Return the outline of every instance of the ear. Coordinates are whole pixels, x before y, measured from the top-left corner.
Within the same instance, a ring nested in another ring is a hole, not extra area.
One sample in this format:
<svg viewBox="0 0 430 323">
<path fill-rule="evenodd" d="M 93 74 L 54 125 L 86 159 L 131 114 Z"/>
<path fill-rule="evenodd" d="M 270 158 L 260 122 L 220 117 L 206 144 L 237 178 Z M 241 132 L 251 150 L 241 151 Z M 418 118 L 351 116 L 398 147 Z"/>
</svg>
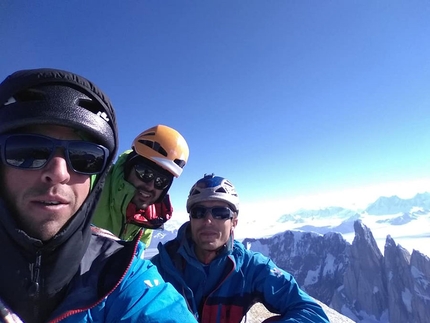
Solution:
<svg viewBox="0 0 430 323">
<path fill-rule="evenodd" d="M 232 229 L 233 231 L 236 226 L 237 226 L 238 222 L 238 217 L 236 216 L 231 220 L 232 222 Z"/>
</svg>

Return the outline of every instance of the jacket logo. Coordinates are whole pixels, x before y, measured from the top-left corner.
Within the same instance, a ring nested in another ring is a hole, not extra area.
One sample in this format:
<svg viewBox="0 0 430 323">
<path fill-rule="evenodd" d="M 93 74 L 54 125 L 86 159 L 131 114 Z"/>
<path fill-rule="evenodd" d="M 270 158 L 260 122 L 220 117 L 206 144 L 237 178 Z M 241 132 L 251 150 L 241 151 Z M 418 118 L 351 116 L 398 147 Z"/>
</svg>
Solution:
<svg viewBox="0 0 430 323">
<path fill-rule="evenodd" d="M 151 287 L 158 286 L 159 284 L 159 280 L 155 279 L 154 281 L 146 280 L 144 280 L 145 285 L 151 288 Z"/>
</svg>

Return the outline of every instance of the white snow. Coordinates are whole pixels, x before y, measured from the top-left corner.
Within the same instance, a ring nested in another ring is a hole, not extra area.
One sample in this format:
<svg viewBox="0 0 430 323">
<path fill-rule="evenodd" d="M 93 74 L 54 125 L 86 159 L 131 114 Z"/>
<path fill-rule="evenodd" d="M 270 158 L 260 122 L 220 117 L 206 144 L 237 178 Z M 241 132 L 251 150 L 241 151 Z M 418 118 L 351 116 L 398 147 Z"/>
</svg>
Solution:
<svg viewBox="0 0 430 323">
<path fill-rule="evenodd" d="M 400 245 L 411 253 L 415 249 L 430 257 L 430 211 L 419 207 L 412 207 L 408 214 L 403 214 L 373 215 L 365 212 L 333 207 L 326 207 L 320 210 L 297 211 L 290 213 L 283 212 L 283 207 L 266 207 L 252 208 L 244 203 L 241 207 L 238 224 L 234 232 L 236 239 L 270 237 L 287 230 L 300 230 L 299 228 L 304 227 L 303 231 L 309 231 L 306 226 L 310 227 L 319 232 L 323 232 L 321 228 L 326 228 L 324 232 L 333 231 L 341 232 L 344 239 L 351 243 L 355 236 L 353 224 L 355 218 L 359 217 L 364 225 L 370 229 L 381 252 L 383 254 L 387 236 L 390 235 L 396 244 Z M 188 215 L 183 212 L 175 212 L 173 217 L 165 225 L 165 229 L 171 231 L 180 227 L 184 222 L 188 221 Z M 281 218 L 288 220 L 284 222 L 277 222 Z M 296 241 L 301 237 L 295 234 Z M 326 216 L 318 216 L 319 212 Z M 357 217 L 352 216 L 356 211 Z M 337 209 L 341 210 L 336 213 Z"/>
<path fill-rule="evenodd" d="M 425 214 L 421 214 L 409 222 L 401 225 L 393 225 L 389 221 L 398 218 L 402 214 L 382 215 L 371 215 L 364 212 L 359 215 L 362 223 L 370 229 L 375 240 L 381 252 L 383 254 L 387 235 L 391 236 L 395 243 L 400 245 L 411 253 L 415 249 L 426 255 L 430 255 L 430 212 Z M 236 239 L 241 240 L 248 237 L 256 238 L 269 237 L 281 232 L 288 230 L 299 230 L 299 228 L 306 226 L 311 226 L 319 228 L 325 227 L 332 228 L 334 232 L 338 226 L 342 224 L 345 219 L 334 217 L 321 217 L 301 218 L 302 222 L 292 221 L 281 223 L 276 222 L 277 218 L 272 216 L 258 218 L 247 222 L 246 217 L 240 219 L 239 223 L 235 230 L 235 235 Z M 351 244 L 355 236 L 353 226 L 353 221 L 342 227 L 350 227 L 350 232 L 341 234 Z"/>
<path fill-rule="evenodd" d="M 415 286 L 415 292 L 421 297 L 425 299 L 430 300 L 430 295 L 427 294 L 425 295 L 422 294 L 422 290 L 427 290 L 430 283 L 425 277 L 424 273 L 423 273 L 414 266 L 411 266 L 411 271 L 412 275 L 419 286 Z"/>
<path fill-rule="evenodd" d="M 405 303 L 406 308 L 410 314 L 412 311 L 412 295 L 409 289 L 407 288 L 403 291 L 402 292 L 402 298 L 404 305 Z"/>
<path fill-rule="evenodd" d="M 315 271 L 309 270 L 306 277 L 304 281 L 304 286 L 308 286 L 313 284 L 318 281 L 319 271 L 320 271 L 320 267 L 318 266 Z"/>
<path fill-rule="evenodd" d="M 326 257 L 323 272 L 323 276 L 330 275 L 334 273 L 334 266 L 335 258 L 332 254 L 328 253 Z"/>
</svg>

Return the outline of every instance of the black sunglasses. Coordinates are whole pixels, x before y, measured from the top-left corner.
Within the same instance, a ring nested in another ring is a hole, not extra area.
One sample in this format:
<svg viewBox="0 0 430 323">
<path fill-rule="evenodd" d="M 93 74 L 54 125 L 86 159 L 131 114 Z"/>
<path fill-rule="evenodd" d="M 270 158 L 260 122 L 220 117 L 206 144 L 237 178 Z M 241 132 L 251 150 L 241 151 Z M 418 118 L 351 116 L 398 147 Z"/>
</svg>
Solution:
<svg viewBox="0 0 430 323">
<path fill-rule="evenodd" d="M 4 163 L 12 167 L 23 169 L 34 170 L 43 168 L 52 158 L 55 154 L 57 148 L 62 148 L 68 165 L 74 172 L 87 175 L 99 174 L 104 171 L 109 154 L 108 149 L 103 146 L 88 141 L 72 140 L 61 140 L 45 136 L 32 134 L 10 134 L 8 135 L 0 135 L 1 157 Z"/>
<path fill-rule="evenodd" d="M 224 220 L 227 219 L 232 219 L 233 217 L 233 212 L 230 208 L 226 207 L 218 207 L 220 206 L 212 207 L 196 206 L 190 209 L 190 217 L 194 219 L 203 219 L 209 210 L 211 214 L 214 219 Z"/>
<path fill-rule="evenodd" d="M 171 184 L 172 179 L 173 178 L 159 173 L 154 170 L 150 167 L 144 164 L 138 164 L 134 166 L 134 167 L 136 175 L 140 180 L 146 183 L 150 183 L 153 179 L 154 183 L 154 188 L 159 189 L 157 190 L 162 190 L 166 188 Z"/>
</svg>

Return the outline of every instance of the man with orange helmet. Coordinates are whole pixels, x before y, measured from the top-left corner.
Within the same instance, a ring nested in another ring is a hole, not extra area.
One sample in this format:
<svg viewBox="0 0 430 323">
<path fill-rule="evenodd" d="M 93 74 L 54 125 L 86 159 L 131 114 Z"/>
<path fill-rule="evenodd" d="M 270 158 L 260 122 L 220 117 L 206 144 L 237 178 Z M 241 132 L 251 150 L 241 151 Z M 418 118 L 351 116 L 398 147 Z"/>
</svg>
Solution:
<svg viewBox="0 0 430 323">
<path fill-rule="evenodd" d="M 148 247 L 151 241 L 153 229 L 161 228 L 165 222 L 171 218 L 173 212 L 168 192 L 175 176 L 179 178 L 188 159 L 189 153 L 188 145 L 182 135 L 174 129 L 164 125 L 157 125 L 144 131 L 135 138 L 132 144 L 132 150 L 128 150 L 121 154 L 109 173 L 93 219 L 95 225 L 110 231 L 124 240 L 131 240 L 143 231 L 141 240 Z"/>
</svg>

